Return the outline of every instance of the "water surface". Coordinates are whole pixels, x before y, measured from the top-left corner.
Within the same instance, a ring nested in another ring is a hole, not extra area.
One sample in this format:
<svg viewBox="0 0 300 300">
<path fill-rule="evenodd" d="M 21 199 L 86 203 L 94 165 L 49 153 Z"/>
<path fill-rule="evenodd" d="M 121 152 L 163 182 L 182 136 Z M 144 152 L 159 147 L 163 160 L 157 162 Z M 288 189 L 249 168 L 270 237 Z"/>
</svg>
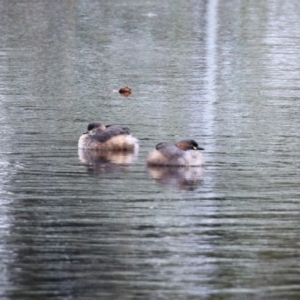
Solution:
<svg viewBox="0 0 300 300">
<path fill-rule="evenodd" d="M 299 139 L 300 125 L 299 112 L 300 4 L 296 1 L 205 1 L 50 1 L 0 1 L 0 130 L 2 137 L 0 148 L 1 205 L 0 210 L 0 247 L 1 299 L 298 299 L 300 291 L 299 227 L 300 171 Z M 77 149 L 77 139 L 91 120 L 127 125 L 140 141 L 139 154 L 127 157 L 81 157 Z M 145 164 L 147 154 L 158 142 L 192 137 L 199 142 L 207 162 L 205 168 L 181 169 L 148 169 Z M 128 98 L 114 91 L 128 84 L 134 91 Z"/>
</svg>

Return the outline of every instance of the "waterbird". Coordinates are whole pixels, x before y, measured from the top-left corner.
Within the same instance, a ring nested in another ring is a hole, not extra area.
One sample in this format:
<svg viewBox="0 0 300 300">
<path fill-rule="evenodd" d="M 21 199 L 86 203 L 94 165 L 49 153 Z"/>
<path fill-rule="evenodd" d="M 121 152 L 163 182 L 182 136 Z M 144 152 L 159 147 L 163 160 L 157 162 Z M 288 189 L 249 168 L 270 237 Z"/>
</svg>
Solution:
<svg viewBox="0 0 300 300">
<path fill-rule="evenodd" d="M 124 86 L 126 87 L 123 87 L 119 89 L 119 93 L 124 96 L 127 97 L 132 93 L 132 89 L 128 86 Z"/>
<path fill-rule="evenodd" d="M 103 123 L 98 121 L 94 121 L 89 123 L 87 127 L 87 131 L 83 133 L 80 137 L 78 141 L 78 148 L 81 149 L 113 151 L 134 151 L 138 149 L 138 139 L 132 136 L 128 127 L 124 127 L 120 125 L 106 125 Z"/>
<path fill-rule="evenodd" d="M 150 153 L 147 159 L 147 164 L 150 166 L 202 166 L 205 162 L 203 154 L 200 150 L 204 150 L 203 148 L 199 147 L 197 142 L 192 139 L 186 139 L 175 143 L 171 142 L 162 142 L 156 145 L 155 150 Z"/>
</svg>

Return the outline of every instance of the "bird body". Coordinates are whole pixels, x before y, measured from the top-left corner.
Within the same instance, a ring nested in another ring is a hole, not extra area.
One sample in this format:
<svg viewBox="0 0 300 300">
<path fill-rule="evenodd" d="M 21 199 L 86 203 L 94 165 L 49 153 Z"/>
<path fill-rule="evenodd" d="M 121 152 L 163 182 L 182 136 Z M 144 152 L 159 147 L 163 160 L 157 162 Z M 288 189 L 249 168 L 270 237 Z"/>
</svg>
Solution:
<svg viewBox="0 0 300 300">
<path fill-rule="evenodd" d="M 177 143 L 167 142 L 163 142 L 156 145 L 156 149 L 150 153 L 147 159 L 147 164 L 154 166 L 199 166 L 204 165 L 205 161 L 203 155 L 199 150 L 205 150 L 197 146 L 199 145 L 193 140 L 182 140 Z"/>
<path fill-rule="evenodd" d="M 78 148 L 81 149 L 97 150 L 118 151 L 134 151 L 138 146 L 138 142 L 137 138 L 133 137 L 130 132 L 129 128 L 118 125 L 105 125 L 102 123 L 97 121 L 89 123 L 87 128 L 87 132 L 83 133 L 80 137 L 78 143 Z"/>
</svg>

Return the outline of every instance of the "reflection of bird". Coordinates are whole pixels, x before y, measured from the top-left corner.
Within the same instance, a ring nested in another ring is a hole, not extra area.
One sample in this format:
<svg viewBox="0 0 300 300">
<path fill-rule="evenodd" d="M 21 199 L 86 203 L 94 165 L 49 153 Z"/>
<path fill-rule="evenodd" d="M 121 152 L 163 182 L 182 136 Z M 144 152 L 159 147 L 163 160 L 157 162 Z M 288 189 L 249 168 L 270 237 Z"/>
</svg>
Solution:
<svg viewBox="0 0 300 300">
<path fill-rule="evenodd" d="M 133 151 L 138 148 L 138 140 L 131 135 L 129 128 L 118 125 L 105 125 L 100 122 L 96 121 L 88 124 L 87 131 L 80 136 L 78 143 L 78 148 L 83 149 L 105 150 L 114 151 Z"/>
<path fill-rule="evenodd" d="M 112 151 L 87 150 L 82 149 L 78 149 L 78 153 L 80 161 L 87 166 L 89 171 L 92 171 L 98 173 L 109 172 L 114 171 L 118 171 L 126 169 L 127 165 L 133 162 L 137 155 L 137 152 Z"/>
<path fill-rule="evenodd" d="M 134 153 L 130 152 L 108 151 L 90 150 L 78 149 L 79 160 L 80 159 L 82 163 L 91 165 L 94 164 L 110 163 L 117 164 L 129 164 L 133 162 L 133 161 L 136 157 L 137 153 L 135 151 Z"/>
<path fill-rule="evenodd" d="M 168 166 L 197 166 L 204 165 L 204 159 L 203 154 L 198 150 L 205 150 L 202 148 L 198 147 L 198 143 L 193 140 L 182 140 L 176 143 L 166 142 L 160 143 L 156 145 L 156 150 L 150 153 L 147 160 L 147 165 Z"/>
<path fill-rule="evenodd" d="M 183 167 L 179 167 L 157 166 L 148 166 L 148 172 L 153 179 L 159 184 L 170 186 L 185 190 L 193 190 L 201 184 L 204 171 L 204 167 L 200 166 L 188 167 L 190 166 Z"/>
</svg>

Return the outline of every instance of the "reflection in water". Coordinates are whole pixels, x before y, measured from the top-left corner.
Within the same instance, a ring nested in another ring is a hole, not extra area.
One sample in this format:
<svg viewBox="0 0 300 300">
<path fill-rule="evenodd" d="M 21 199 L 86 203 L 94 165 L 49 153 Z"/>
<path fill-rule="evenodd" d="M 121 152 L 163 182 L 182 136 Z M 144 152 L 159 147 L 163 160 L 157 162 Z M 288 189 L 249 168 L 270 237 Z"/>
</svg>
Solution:
<svg viewBox="0 0 300 300">
<path fill-rule="evenodd" d="M 204 167 L 179 167 L 157 166 L 147 167 L 147 169 L 152 178 L 159 184 L 171 186 L 184 190 L 193 190 L 197 188 L 201 184 L 203 176 L 204 171 Z"/>
<path fill-rule="evenodd" d="M 78 149 L 78 153 L 80 161 L 88 167 L 88 170 L 97 173 L 110 172 L 122 170 L 127 168 L 127 165 L 132 163 L 136 158 L 138 154 L 138 150 L 136 148 L 134 152 L 114 151 L 110 151 L 88 150 Z"/>
</svg>

